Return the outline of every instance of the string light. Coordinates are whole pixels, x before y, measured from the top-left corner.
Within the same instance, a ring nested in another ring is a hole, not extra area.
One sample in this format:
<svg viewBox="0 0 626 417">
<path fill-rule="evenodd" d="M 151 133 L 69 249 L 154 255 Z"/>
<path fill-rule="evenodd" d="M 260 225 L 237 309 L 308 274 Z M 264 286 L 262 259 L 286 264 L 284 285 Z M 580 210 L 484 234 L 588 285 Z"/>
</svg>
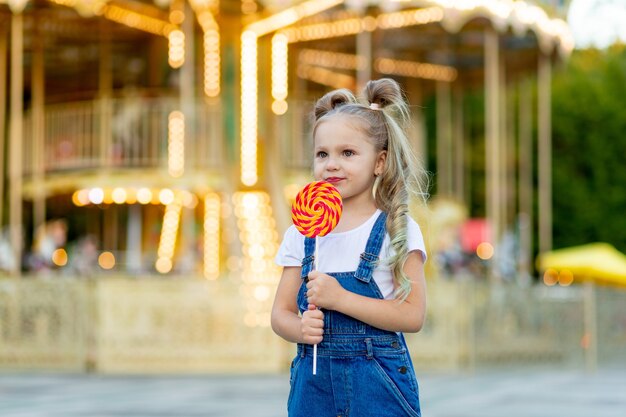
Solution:
<svg viewBox="0 0 626 417">
<path fill-rule="evenodd" d="M 106 18 L 129 27 L 157 35 L 166 37 L 173 31 L 178 30 L 176 25 L 174 25 L 169 22 L 152 17 L 127 9 L 115 4 L 108 4 L 97 10 L 97 14 L 102 14 Z"/>
<path fill-rule="evenodd" d="M 273 259 L 278 248 L 278 235 L 275 229 L 275 222 L 273 218 L 269 195 L 263 192 L 237 192 L 233 197 L 234 207 L 244 258 L 242 264 L 242 281 L 241 292 L 245 299 L 246 312 L 244 318 L 245 324 L 250 327 L 261 326 L 269 326 L 271 305 L 271 294 L 274 293 L 280 272 Z"/>
<path fill-rule="evenodd" d="M 168 36 L 169 43 L 168 58 L 168 62 L 172 68 L 180 68 L 184 64 L 185 58 L 185 35 L 181 30 L 177 29 L 170 32 Z"/>
<path fill-rule="evenodd" d="M 90 190 L 89 189 L 88 195 L 89 201 L 93 204 L 101 204 L 104 200 L 104 192 L 102 188 L 97 187 Z"/>
<path fill-rule="evenodd" d="M 173 191 L 169 189 L 166 188 L 161 190 L 158 193 L 158 200 L 161 204 L 166 205 L 170 204 L 174 201 L 175 195 Z M 157 195 L 157 192 L 153 194 Z"/>
<path fill-rule="evenodd" d="M 450 82 L 454 81 L 458 75 L 457 70 L 453 67 L 435 64 L 406 61 L 384 58 L 380 58 L 375 61 L 374 66 L 377 71 L 384 74 L 388 74 Z M 363 58 L 353 54 L 340 53 L 309 49 L 304 49 L 299 54 L 299 63 L 311 66 L 320 66 L 346 70 L 357 70 L 364 64 Z"/>
<path fill-rule="evenodd" d="M 297 42 L 302 42 L 316 40 L 339 37 L 353 35 L 360 33 L 363 29 L 360 18 L 351 18 L 340 21 L 314 24 L 285 30 L 281 32 L 286 35 L 290 43 Z"/>
<path fill-rule="evenodd" d="M 108 188 L 95 187 L 90 189 L 83 189 L 75 191 L 72 195 L 72 201 L 76 206 L 80 207 L 92 204 L 132 204 L 139 203 L 144 205 L 152 203 L 166 205 L 171 204 L 174 200 L 179 199 L 184 207 L 193 209 L 197 206 L 198 202 L 196 195 L 186 190 L 173 190 L 169 188 L 157 189 L 151 189 L 147 187 L 143 187 L 138 189 L 117 187 L 112 189 Z"/>
<path fill-rule="evenodd" d="M 427 8 L 417 9 L 388 13 L 383 13 L 374 18 L 371 15 L 360 19 L 355 17 L 331 22 L 326 22 L 286 29 L 283 33 L 287 36 L 290 42 L 300 42 L 354 35 L 364 31 L 372 31 L 377 28 L 384 29 L 394 29 L 408 26 L 421 25 L 441 21 L 443 18 L 443 10 L 439 7 L 429 7 Z"/>
<path fill-rule="evenodd" d="M 311 41 L 353 35 L 363 31 L 386 30 L 433 23 L 439 23 L 450 32 L 456 32 L 468 21 L 477 17 L 487 16 L 494 27 L 501 31 L 506 31 L 509 25 L 513 27 L 515 32 L 520 36 L 527 30 L 532 30 L 538 35 L 540 47 L 546 52 L 556 43 L 562 54 L 570 54 L 574 46 L 573 36 L 566 23 L 560 19 L 550 19 L 544 10 L 539 7 L 522 1 L 500 0 L 432 0 L 423 2 L 427 7 L 379 14 L 377 17 L 369 16 L 362 18 L 353 17 L 294 27 L 282 31 L 288 38 L 290 43 Z M 399 3 L 403 0 L 394 0 Z"/>
<path fill-rule="evenodd" d="M 127 192 L 126 204 L 136 204 L 137 202 L 137 190 L 133 188 L 131 188 L 126 190 Z"/>
<path fill-rule="evenodd" d="M 183 23 L 185 19 L 184 8 L 184 0 L 172 0 L 170 4 L 170 8 L 169 17 L 170 22 L 176 25 L 179 25 Z"/>
<path fill-rule="evenodd" d="M 257 123 L 258 113 L 257 106 L 258 102 L 257 91 L 257 37 L 255 33 L 251 31 L 244 31 L 241 37 L 242 46 L 241 65 L 241 159 L 241 180 L 244 185 L 253 186 L 257 181 Z"/>
<path fill-rule="evenodd" d="M 217 97 L 220 92 L 220 65 L 221 61 L 220 52 L 220 35 L 218 30 L 211 29 L 205 32 L 204 37 L 204 88 L 205 94 L 209 97 Z"/>
<path fill-rule="evenodd" d="M 343 0 L 309 0 L 295 6 L 291 7 L 262 20 L 256 22 L 247 26 L 246 29 L 255 33 L 257 37 L 268 34 L 295 23 L 299 20 L 308 16 L 315 15 L 340 4 L 344 2 Z"/>
<path fill-rule="evenodd" d="M 443 19 L 444 15 L 443 11 L 441 7 L 427 7 L 425 8 L 408 10 L 381 14 L 377 18 L 378 27 L 382 29 L 395 29 L 409 26 L 422 25 L 439 22 Z"/>
<path fill-rule="evenodd" d="M 137 189 L 136 199 L 137 197 L 137 202 L 144 205 L 149 204 L 152 200 L 152 195 L 153 197 L 152 191 L 148 188 L 143 187 L 138 190 Z"/>
<path fill-rule="evenodd" d="M 89 195 L 89 191 L 88 189 L 84 189 L 82 190 L 78 190 L 73 193 L 72 202 L 77 206 L 84 206 L 90 204 Z"/>
<path fill-rule="evenodd" d="M 120 187 L 113 189 L 112 194 L 111 192 L 112 197 L 112 201 L 116 203 L 117 204 L 123 204 L 126 202 L 127 194 L 126 190 L 123 188 L 118 188 Z"/>
<path fill-rule="evenodd" d="M 285 113 L 287 109 L 286 99 L 288 94 L 288 39 L 283 33 L 276 33 L 272 39 L 272 96 L 274 99 L 272 106 L 273 113 L 280 115 Z"/>
<path fill-rule="evenodd" d="M 363 67 L 365 63 L 365 58 L 354 54 L 341 53 L 318 50 L 310 49 L 302 49 L 298 55 L 298 61 L 300 64 L 313 65 L 345 70 L 356 70 Z"/>
<path fill-rule="evenodd" d="M 159 255 L 155 265 L 156 270 L 161 273 L 167 273 L 172 269 L 173 263 L 173 258 L 177 235 L 179 227 L 182 208 L 181 202 L 177 200 L 166 206 L 161 233 L 157 254 Z"/>
<path fill-rule="evenodd" d="M 204 33 L 203 39 L 204 57 L 204 92 L 209 97 L 217 97 L 220 93 L 220 80 L 221 74 L 220 67 L 221 63 L 220 46 L 220 34 L 218 25 L 213 14 L 217 11 L 217 1 L 203 0 L 190 0 L 190 4 Z"/>
<path fill-rule="evenodd" d="M 306 65 L 300 65 L 297 72 L 300 78 L 305 79 L 337 89 L 342 88 L 354 89 L 356 85 L 356 78 L 352 76 L 332 71 L 324 68 Z"/>
<path fill-rule="evenodd" d="M 380 58 L 375 60 L 374 67 L 377 71 L 383 74 L 397 75 L 409 77 L 434 80 L 439 81 L 452 82 L 457 79 L 458 74 L 455 68 L 448 66 L 426 63 L 422 63 L 410 61 L 405 61 L 386 58 Z"/>
<path fill-rule="evenodd" d="M 182 176 L 184 172 L 184 166 L 185 152 L 184 148 L 185 130 L 185 121 L 184 114 L 179 111 L 172 111 L 168 118 L 168 171 L 171 176 L 176 178 Z"/>
</svg>

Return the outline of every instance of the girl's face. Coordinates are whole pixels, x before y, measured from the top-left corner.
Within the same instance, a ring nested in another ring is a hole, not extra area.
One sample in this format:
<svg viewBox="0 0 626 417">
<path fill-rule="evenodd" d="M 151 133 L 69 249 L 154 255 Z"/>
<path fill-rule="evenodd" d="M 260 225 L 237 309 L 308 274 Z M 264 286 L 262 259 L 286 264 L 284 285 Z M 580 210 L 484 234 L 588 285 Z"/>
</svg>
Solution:
<svg viewBox="0 0 626 417">
<path fill-rule="evenodd" d="M 355 127 L 356 120 L 344 115 L 335 115 L 317 125 L 314 138 L 314 175 L 316 180 L 324 180 L 334 185 L 338 190 L 342 197 L 344 204 L 354 201 L 373 201 L 372 190 L 376 174 L 380 175 L 383 170 L 386 155 L 386 151 L 376 151 L 374 144 L 361 130 Z"/>
</svg>

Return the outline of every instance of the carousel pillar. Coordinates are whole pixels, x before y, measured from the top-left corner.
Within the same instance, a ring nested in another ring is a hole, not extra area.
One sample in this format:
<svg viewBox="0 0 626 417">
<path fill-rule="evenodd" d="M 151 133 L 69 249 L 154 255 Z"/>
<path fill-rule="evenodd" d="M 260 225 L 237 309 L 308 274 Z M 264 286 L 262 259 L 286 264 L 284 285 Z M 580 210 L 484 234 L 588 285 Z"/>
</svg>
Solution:
<svg viewBox="0 0 626 417">
<path fill-rule="evenodd" d="M 508 202 L 506 216 L 507 221 L 514 232 L 516 225 L 516 215 L 518 211 L 517 188 L 517 179 L 515 163 L 517 159 L 516 152 L 516 123 L 518 123 L 516 108 L 516 84 L 510 81 L 507 94 L 508 98 L 506 107 L 507 111 L 507 124 L 506 128 L 507 142 L 507 151 L 504 168 L 506 173 L 506 181 L 505 194 Z"/>
<path fill-rule="evenodd" d="M 532 134 L 532 103 L 531 86 L 529 80 L 525 79 L 520 83 L 519 94 L 519 149 L 518 153 L 519 157 L 519 211 L 518 216 L 520 236 L 519 279 L 524 283 L 529 282 L 531 274 L 532 244 L 532 229 L 533 219 L 532 215 L 533 199 L 533 172 L 532 157 L 533 153 Z"/>
<path fill-rule="evenodd" d="M 367 82 L 371 79 L 372 69 L 372 32 L 368 31 L 361 31 L 356 36 L 356 40 L 357 70 L 357 90 L 359 91 L 364 88 Z"/>
<path fill-rule="evenodd" d="M 184 170 L 183 177 L 188 177 L 190 169 L 197 161 L 197 154 L 191 150 L 196 149 L 196 118 L 197 112 L 195 94 L 195 24 L 194 15 L 189 3 L 185 3 L 185 19 L 181 26 L 185 36 L 185 61 L 180 70 L 180 107 L 185 119 L 184 150 Z M 179 258 L 185 263 L 181 266 L 187 272 L 191 272 L 195 266 L 196 262 L 194 215 L 194 211 L 183 207 L 181 212 L 180 229 L 180 247 L 184 256 Z"/>
<path fill-rule="evenodd" d="M 451 100 L 451 90 L 449 82 L 438 81 L 436 84 L 437 104 L 436 108 L 437 138 L 437 183 L 438 195 L 444 196 L 448 197 L 452 195 L 452 123 Z"/>
<path fill-rule="evenodd" d="M 508 170 L 507 166 L 509 143 L 508 130 L 507 128 L 509 115 L 507 111 L 507 97 L 506 66 L 503 52 L 499 56 L 499 101 L 498 142 L 498 157 L 497 168 L 499 180 L 498 196 L 499 206 L 498 206 L 500 222 L 498 229 L 502 239 L 509 226 L 507 213 L 509 207 L 508 190 Z M 498 246 L 501 247 L 502 241 L 500 241 Z"/>
<path fill-rule="evenodd" d="M 539 220 L 539 251 L 542 253 L 552 250 L 552 185 L 551 181 L 552 173 L 552 159 L 551 148 L 552 144 L 551 129 L 551 64 L 550 57 L 540 53 L 539 61 L 538 76 L 538 154 L 538 183 L 539 190 L 538 194 Z"/>
<path fill-rule="evenodd" d="M 499 95 L 500 84 L 499 79 L 500 72 L 499 63 L 499 38 L 494 29 L 486 29 L 485 34 L 485 82 L 485 120 L 486 184 L 486 216 L 491 242 L 494 247 L 494 254 L 489 265 L 489 279 L 494 280 L 499 279 L 499 273 L 496 267 L 496 260 L 499 253 L 497 243 L 499 242 L 500 232 L 499 227 L 501 222 L 500 215 L 500 183 L 498 162 L 499 158 L 499 129 L 500 111 L 499 106 L 500 102 Z"/>
<path fill-rule="evenodd" d="M 4 167 L 6 136 L 5 138 L 6 120 L 6 109 L 7 93 L 6 89 L 7 81 L 7 31 L 3 29 L 0 29 L 0 232 L 2 231 L 4 208 L 4 175 L 5 165 Z"/>
<path fill-rule="evenodd" d="M 465 161 L 464 132 L 463 97 L 463 90 L 461 85 L 455 84 L 453 91 L 453 102 L 454 110 L 452 139 L 453 143 L 453 155 L 454 159 L 453 163 L 454 173 L 454 195 L 458 202 L 467 204 L 465 193 Z"/>
<path fill-rule="evenodd" d="M 416 152 L 422 163 L 424 169 L 427 170 L 427 164 L 428 160 L 427 153 L 427 135 L 426 126 L 423 109 L 423 95 L 422 82 L 416 78 L 411 78 L 407 80 L 411 90 L 411 96 L 415 105 L 411 107 L 411 119 L 413 122 L 413 127 L 410 131 L 413 137 L 413 140 Z"/>
<path fill-rule="evenodd" d="M 43 37 L 37 36 L 34 42 L 34 46 L 32 66 L 32 116 L 33 148 L 34 152 L 32 172 L 33 178 L 34 192 L 33 196 L 34 202 L 33 218 L 34 222 L 33 233 L 37 230 L 37 228 L 45 223 L 46 216 L 44 180 L 45 151 L 44 138 L 45 120 L 44 115 L 45 97 L 44 50 Z"/>
<path fill-rule="evenodd" d="M 113 112 L 112 94 L 113 86 L 113 81 L 111 51 L 111 42 L 108 23 L 104 20 L 100 20 L 99 71 L 99 92 L 100 114 L 99 142 L 100 162 L 100 169 L 106 170 L 110 165 L 111 152 L 110 154 L 112 137 L 111 124 Z"/>
<path fill-rule="evenodd" d="M 142 262 L 141 257 L 142 215 L 140 204 L 132 204 L 128 206 L 128 217 L 126 243 L 126 263 L 128 272 L 133 273 L 137 273 L 141 271 Z"/>
<path fill-rule="evenodd" d="M 16 276 L 21 276 L 21 262 L 23 247 L 22 214 L 22 150 L 23 128 L 23 17 L 21 10 L 14 13 L 11 17 L 11 80 L 10 103 L 9 150 L 9 181 L 10 187 L 9 194 L 10 212 L 9 210 L 10 239 L 14 260 L 11 266 L 11 273 Z"/>
<path fill-rule="evenodd" d="M 186 3 L 185 10 L 185 19 L 182 24 L 182 29 L 184 33 L 185 44 L 185 60 L 180 69 L 180 82 L 179 86 L 180 108 L 185 116 L 185 143 L 190 138 L 194 138 L 192 131 L 194 117 L 195 101 L 195 49 L 194 34 L 195 36 L 193 13 L 188 3 Z M 186 152 L 186 156 L 191 153 Z"/>
</svg>

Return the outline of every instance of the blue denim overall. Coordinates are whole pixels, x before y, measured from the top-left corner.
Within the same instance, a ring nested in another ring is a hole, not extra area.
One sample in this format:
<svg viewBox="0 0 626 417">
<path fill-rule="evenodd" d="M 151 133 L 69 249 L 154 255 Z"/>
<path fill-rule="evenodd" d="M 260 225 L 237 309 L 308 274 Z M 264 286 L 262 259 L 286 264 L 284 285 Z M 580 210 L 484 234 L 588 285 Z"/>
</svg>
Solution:
<svg viewBox="0 0 626 417">
<path fill-rule="evenodd" d="M 403 416 L 420 417 L 420 410 L 417 381 L 403 336 L 394 332 L 379 329 L 336 311 L 324 310 L 324 331 L 323 340 L 317 347 L 317 374 L 312 376 L 313 345 L 298 344 L 297 354 L 292 363 L 290 380 L 291 388 L 287 405 L 289 417 L 399 417 Z M 330 273 L 345 289 L 363 296 L 382 299 L 382 295 L 372 276 L 377 263 L 386 231 L 385 227 L 386 213 L 381 213 L 374 225 L 356 272 Z M 306 238 L 301 274 L 303 281 L 296 299 L 301 313 L 307 310 L 306 283 L 313 265 L 315 245 L 314 239 Z"/>
</svg>

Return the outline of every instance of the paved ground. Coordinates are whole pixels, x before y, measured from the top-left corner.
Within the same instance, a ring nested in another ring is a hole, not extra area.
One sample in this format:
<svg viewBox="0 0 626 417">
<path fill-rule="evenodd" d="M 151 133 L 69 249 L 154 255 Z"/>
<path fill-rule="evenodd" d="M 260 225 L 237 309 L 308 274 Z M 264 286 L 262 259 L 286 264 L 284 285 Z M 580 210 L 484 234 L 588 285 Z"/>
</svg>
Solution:
<svg viewBox="0 0 626 417">
<path fill-rule="evenodd" d="M 288 392 L 288 377 L 284 375 L 256 376 L 130 376 L 0 373 L 0 416 L 5 417 L 140 417 L 180 416 L 233 417 L 286 417 L 285 404 Z M 472 374 L 433 374 L 419 375 L 422 403 L 422 415 L 428 417 L 626 417 L 626 367 L 602 370 L 590 375 L 581 371 L 567 370 L 539 370 L 483 371 Z"/>
</svg>

